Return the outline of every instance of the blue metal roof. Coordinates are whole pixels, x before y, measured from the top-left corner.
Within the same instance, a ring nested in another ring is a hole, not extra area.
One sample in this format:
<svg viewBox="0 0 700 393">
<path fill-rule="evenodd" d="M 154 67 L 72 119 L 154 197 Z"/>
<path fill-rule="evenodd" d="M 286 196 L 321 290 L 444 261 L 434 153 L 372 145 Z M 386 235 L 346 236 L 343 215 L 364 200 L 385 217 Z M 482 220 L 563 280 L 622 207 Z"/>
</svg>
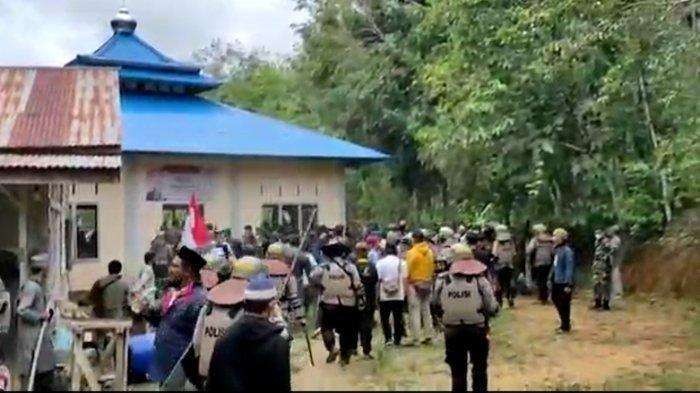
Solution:
<svg viewBox="0 0 700 393">
<path fill-rule="evenodd" d="M 116 32 L 111 37 L 96 50 L 91 55 L 87 55 L 88 58 L 107 59 L 117 62 L 126 63 L 133 62 L 145 65 L 152 65 L 157 67 L 165 65 L 168 66 L 177 66 L 181 64 L 160 52 L 139 37 L 133 32 Z"/>
<path fill-rule="evenodd" d="M 79 55 L 66 65 L 101 66 L 111 66 L 120 68 L 120 80 L 124 82 L 151 83 L 162 86 L 175 87 L 180 87 L 188 92 L 195 93 L 215 88 L 219 86 L 222 82 L 201 73 L 201 68 L 195 65 L 177 61 L 165 55 L 143 40 L 135 34 L 136 22 L 128 13 L 127 9 L 120 9 L 118 15 L 111 21 L 115 33 L 93 53 L 86 55 Z"/>
<path fill-rule="evenodd" d="M 286 158 L 327 159 L 346 161 L 376 161 L 388 158 L 386 154 L 336 138 L 271 118 L 190 95 L 172 95 L 123 92 L 121 96 L 121 104 L 123 131 L 122 150 L 126 153 L 156 153 Z"/>
</svg>

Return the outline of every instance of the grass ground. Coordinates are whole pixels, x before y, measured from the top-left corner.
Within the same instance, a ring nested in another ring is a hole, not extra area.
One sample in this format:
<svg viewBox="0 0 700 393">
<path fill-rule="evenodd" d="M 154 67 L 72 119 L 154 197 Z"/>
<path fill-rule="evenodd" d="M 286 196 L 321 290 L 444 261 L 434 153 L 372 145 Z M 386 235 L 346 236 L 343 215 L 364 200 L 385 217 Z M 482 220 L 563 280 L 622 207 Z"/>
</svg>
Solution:
<svg viewBox="0 0 700 393">
<path fill-rule="evenodd" d="M 679 389 L 700 390 L 700 305 L 696 302 L 638 297 L 627 299 L 625 308 L 603 313 L 589 310 L 587 294 L 580 294 L 574 301 L 572 313 L 574 330 L 570 335 L 555 335 L 556 315 L 553 306 L 542 306 L 529 297 L 519 298 L 515 309 L 504 309 L 492 324 L 489 378 L 490 388 L 504 390 L 589 390 L 593 389 L 630 390 Z M 412 348 L 383 348 L 379 329 L 375 333 L 375 360 L 367 361 L 356 358 L 343 370 L 336 364 L 324 364 L 326 353 L 320 340 L 311 340 L 317 366 L 310 367 L 303 338 L 294 340 L 292 352 L 293 375 L 292 380 L 294 390 L 445 390 L 450 388 L 449 369 L 443 361 L 443 341 L 439 340 L 431 346 Z"/>
</svg>

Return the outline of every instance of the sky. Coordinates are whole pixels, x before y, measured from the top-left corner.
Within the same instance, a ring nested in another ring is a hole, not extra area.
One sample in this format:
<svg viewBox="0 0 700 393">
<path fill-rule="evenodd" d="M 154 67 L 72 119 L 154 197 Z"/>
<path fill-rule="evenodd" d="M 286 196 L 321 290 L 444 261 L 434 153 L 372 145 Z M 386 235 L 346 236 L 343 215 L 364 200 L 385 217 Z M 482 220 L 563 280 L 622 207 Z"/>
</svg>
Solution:
<svg viewBox="0 0 700 393">
<path fill-rule="evenodd" d="M 179 60 L 191 60 L 192 51 L 208 45 L 215 37 L 227 42 L 238 41 L 245 49 L 264 48 L 272 54 L 291 55 L 299 39 L 290 26 L 305 21 L 308 17 L 306 13 L 294 10 L 294 2 L 290 0 L 0 0 L 0 65 L 26 65 L 61 66 L 79 54 L 91 53 L 110 37 L 112 32 L 109 22 L 123 2 L 138 23 L 136 34 L 169 56 Z"/>
</svg>

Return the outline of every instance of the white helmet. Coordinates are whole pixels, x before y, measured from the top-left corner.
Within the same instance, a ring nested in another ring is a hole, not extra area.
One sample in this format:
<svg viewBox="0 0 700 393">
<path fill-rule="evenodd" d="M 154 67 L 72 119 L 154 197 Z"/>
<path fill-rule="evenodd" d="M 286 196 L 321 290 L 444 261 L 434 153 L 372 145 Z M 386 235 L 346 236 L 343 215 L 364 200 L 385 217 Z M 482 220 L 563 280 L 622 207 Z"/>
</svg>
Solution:
<svg viewBox="0 0 700 393">
<path fill-rule="evenodd" d="M 285 245 L 280 242 L 276 242 L 269 245 L 267 251 L 267 257 L 271 259 L 276 259 L 283 260 L 285 257 Z"/>
<path fill-rule="evenodd" d="M 444 226 L 440 228 L 438 233 L 439 235 L 442 239 L 446 239 L 450 238 L 454 236 L 454 232 L 451 227 L 446 226 Z"/>
</svg>

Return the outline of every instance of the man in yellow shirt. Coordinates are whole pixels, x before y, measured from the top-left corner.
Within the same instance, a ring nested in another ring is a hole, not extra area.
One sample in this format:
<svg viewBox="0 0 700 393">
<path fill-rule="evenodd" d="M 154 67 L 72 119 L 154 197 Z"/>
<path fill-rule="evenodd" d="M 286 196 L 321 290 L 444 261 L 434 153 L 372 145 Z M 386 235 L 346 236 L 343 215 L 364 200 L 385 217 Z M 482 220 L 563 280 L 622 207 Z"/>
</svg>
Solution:
<svg viewBox="0 0 700 393">
<path fill-rule="evenodd" d="M 430 311 L 430 302 L 434 278 L 435 262 L 433 252 L 425 240 L 424 235 L 420 230 L 412 232 L 412 248 L 406 253 L 406 259 L 408 274 L 408 282 L 407 293 L 411 331 L 414 339 L 406 345 L 414 345 L 419 343 L 428 344 L 431 342 L 433 334 L 432 318 Z"/>
</svg>

